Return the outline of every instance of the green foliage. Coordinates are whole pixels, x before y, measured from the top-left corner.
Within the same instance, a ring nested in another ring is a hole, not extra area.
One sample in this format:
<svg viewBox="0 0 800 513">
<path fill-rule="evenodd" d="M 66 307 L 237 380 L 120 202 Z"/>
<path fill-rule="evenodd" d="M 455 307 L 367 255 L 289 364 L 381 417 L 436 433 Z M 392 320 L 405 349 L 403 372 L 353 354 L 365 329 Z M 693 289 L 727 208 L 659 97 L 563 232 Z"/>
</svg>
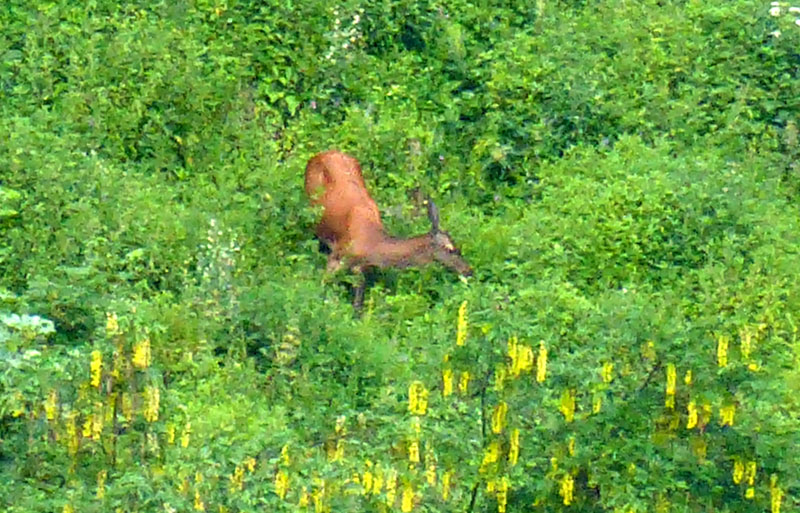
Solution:
<svg viewBox="0 0 800 513">
<path fill-rule="evenodd" d="M 0 472 L 0 508 L 9 511 L 531 511 L 791 511 L 800 499 L 798 340 L 800 231 L 795 208 L 800 190 L 798 13 L 787 5 L 744 1 L 416 2 L 401 0 L 318 2 L 29 2 L 11 1 L 0 15 Z M 466 281 L 435 267 L 376 272 L 360 318 L 350 308 L 350 277 L 324 275 L 325 260 L 311 234 L 317 214 L 304 197 L 301 173 L 311 154 L 338 147 L 357 157 L 390 232 L 404 237 L 430 228 L 413 197 L 420 190 L 438 201 L 443 223 L 477 273 Z"/>
</svg>

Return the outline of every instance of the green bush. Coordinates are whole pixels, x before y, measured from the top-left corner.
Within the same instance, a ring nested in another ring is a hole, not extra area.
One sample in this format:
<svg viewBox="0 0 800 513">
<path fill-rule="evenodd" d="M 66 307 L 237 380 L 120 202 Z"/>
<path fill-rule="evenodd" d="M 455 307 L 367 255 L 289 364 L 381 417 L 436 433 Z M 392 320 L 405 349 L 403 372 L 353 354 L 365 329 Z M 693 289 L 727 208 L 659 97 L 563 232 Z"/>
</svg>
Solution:
<svg viewBox="0 0 800 513">
<path fill-rule="evenodd" d="M 798 13 L 786 6 L 737 1 L 557 2 L 280 2 L 109 3 L 11 2 L 0 16 L 0 341 L 0 506 L 9 512 L 142 511 L 532 511 L 789 511 L 799 503 L 797 326 L 800 237 L 794 207 L 798 193 Z M 308 157 L 331 147 L 356 155 L 390 233 L 405 237 L 431 228 L 412 198 L 419 190 L 436 200 L 447 229 L 477 272 L 465 280 L 436 267 L 375 272 L 360 317 L 350 307 L 352 277 L 324 274 L 325 259 L 311 233 L 318 213 L 308 206 L 301 179 Z"/>
</svg>

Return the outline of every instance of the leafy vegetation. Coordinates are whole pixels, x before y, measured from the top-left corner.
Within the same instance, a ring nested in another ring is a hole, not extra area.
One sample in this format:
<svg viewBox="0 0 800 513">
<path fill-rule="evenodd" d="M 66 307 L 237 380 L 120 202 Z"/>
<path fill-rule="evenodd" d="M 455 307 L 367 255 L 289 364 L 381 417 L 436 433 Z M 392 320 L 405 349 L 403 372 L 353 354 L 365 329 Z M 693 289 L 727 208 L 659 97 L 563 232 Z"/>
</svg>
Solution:
<svg viewBox="0 0 800 513">
<path fill-rule="evenodd" d="M 800 144 L 800 7 L 737 0 L 436 2 L 429 1 L 265 2 L 25 2 L 10 0 L 0 15 L 0 390 L 0 508 L 10 512 L 256 511 L 792 511 L 800 502 L 800 368 L 798 364 Z M 429 228 L 408 197 L 417 186 L 438 200 L 443 226 L 459 242 L 476 275 L 464 281 L 438 267 L 377 273 L 361 318 L 353 315 L 346 276 L 324 276 L 325 260 L 312 236 L 315 216 L 302 192 L 303 165 L 314 153 L 337 146 L 358 158 L 390 232 L 406 236 Z"/>
</svg>

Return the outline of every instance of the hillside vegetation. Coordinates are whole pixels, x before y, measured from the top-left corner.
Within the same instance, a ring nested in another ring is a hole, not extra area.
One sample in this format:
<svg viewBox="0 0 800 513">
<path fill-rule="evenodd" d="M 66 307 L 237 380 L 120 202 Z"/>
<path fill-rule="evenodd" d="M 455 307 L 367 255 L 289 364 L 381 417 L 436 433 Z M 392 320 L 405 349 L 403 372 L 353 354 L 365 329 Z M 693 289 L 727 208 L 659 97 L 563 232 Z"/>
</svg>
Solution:
<svg viewBox="0 0 800 513">
<path fill-rule="evenodd" d="M 800 140 L 800 6 L 744 0 L 491 0 L 239 1 L 89 2 L 8 0 L 0 16 L 0 509 L 9 513 L 330 511 L 529 512 L 789 512 L 800 508 Z M 388 230 L 399 237 L 423 233 L 431 226 L 412 198 L 416 189 L 436 199 L 446 229 L 476 272 L 466 280 L 440 267 L 374 272 L 361 316 L 351 306 L 351 275 L 328 275 L 312 229 L 318 216 L 303 193 L 303 167 L 312 154 L 339 147 L 358 158 Z"/>
</svg>

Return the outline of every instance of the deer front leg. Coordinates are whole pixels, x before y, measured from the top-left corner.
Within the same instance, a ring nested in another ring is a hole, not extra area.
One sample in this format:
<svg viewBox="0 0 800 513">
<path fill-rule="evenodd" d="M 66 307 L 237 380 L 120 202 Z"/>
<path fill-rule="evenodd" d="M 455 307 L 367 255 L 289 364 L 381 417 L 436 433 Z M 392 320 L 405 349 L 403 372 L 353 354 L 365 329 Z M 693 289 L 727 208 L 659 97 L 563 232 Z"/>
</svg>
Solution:
<svg viewBox="0 0 800 513">
<path fill-rule="evenodd" d="M 360 267 L 354 267 L 353 270 L 356 281 L 353 291 L 354 291 L 353 306 L 354 309 L 359 315 L 363 306 L 366 284 L 366 278 Z"/>
</svg>

